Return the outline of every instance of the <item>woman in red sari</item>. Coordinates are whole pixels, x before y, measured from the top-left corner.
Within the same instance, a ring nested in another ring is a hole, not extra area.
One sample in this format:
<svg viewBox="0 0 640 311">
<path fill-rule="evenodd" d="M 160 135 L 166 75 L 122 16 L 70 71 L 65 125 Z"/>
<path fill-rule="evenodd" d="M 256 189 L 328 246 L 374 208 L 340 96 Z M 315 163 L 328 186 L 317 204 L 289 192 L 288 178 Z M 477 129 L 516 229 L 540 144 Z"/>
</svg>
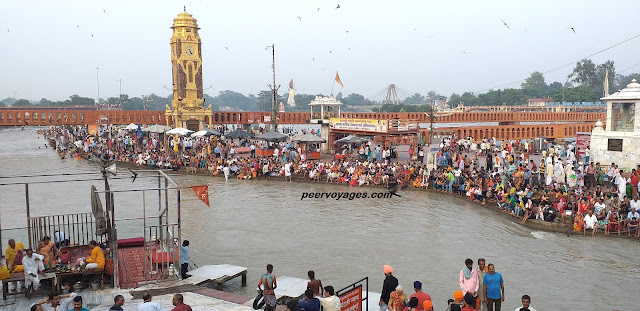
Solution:
<svg viewBox="0 0 640 311">
<path fill-rule="evenodd" d="M 388 305 L 389 311 L 404 311 L 406 308 L 405 300 L 407 300 L 407 295 L 403 291 L 402 285 L 398 285 L 395 291 L 391 292 L 390 297 L 389 303 Z"/>
<path fill-rule="evenodd" d="M 617 217 L 616 213 L 612 212 L 611 212 L 608 217 L 608 232 L 605 233 L 608 234 L 612 231 L 617 231 L 618 235 L 620 235 L 620 224 Z"/>
</svg>

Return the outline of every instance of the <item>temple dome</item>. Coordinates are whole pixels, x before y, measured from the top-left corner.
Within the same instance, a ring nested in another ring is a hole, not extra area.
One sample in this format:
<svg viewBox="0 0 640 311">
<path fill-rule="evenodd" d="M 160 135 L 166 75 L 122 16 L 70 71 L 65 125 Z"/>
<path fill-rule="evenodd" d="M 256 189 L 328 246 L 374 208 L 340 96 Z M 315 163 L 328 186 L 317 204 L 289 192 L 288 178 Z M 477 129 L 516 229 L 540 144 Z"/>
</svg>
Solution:
<svg viewBox="0 0 640 311">
<path fill-rule="evenodd" d="M 627 86 L 627 87 L 615 93 L 605 97 L 601 98 L 601 100 L 613 101 L 620 100 L 640 100 L 640 84 L 634 79 Z"/>
<path fill-rule="evenodd" d="M 196 19 L 190 14 L 185 10 L 177 16 L 174 20 L 173 26 L 170 28 L 181 27 L 194 27 L 199 29 L 197 23 L 197 19 Z"/>
</svg>

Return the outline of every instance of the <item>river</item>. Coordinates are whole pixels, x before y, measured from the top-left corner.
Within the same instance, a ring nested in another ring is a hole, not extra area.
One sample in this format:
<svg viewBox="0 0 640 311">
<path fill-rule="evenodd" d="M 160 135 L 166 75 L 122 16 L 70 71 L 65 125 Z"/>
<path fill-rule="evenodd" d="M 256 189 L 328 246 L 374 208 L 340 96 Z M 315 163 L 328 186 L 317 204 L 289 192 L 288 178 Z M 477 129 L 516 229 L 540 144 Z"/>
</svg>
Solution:
<svg viewBox="0 0 640 311">
<path fill-rule="evenodd" d="M 586 237 L 535 231 L 510 221 L 493 211 L 462 199 L 438 193 L 403 190 L 401 198 L 340 200 L 330 199 L 300 200 L 302 192 L 362 191 L 374 192 L 375 188 L 350 188 L 322 183 L 292 183 L 256 180 L 229 180 L 203 176 L 185 175 L 174 178 L 181 185 L 210 184 L 211 207 L 206 207 L 189 191 L 182 194 L 183 238 L 189 239 L 192 259 L 199 265 L 226 263 L 248 267 L 249 287 L 241 288 L 239 279 L 225 284 L 225 290 L 249 296 L 255 295 L 255 286 L 267 263 L 274 264 L 274 275 L 306 278 L 306 272 L 312 268 L 323 284 L 340 288 L 364 277 L 369 277 L 369 290 L 380 293 L 383 279 L 382 264 L 394 266 L 394 274 L 409 294 L 413 293 L 412 284 L 415 280 L 423 281 L 423 290 L 433 297 L 435 310 L 444 310 L 447 301 L 458 288 L 458 276 L 466 258 L 476 260 L 481 257 L 494 264 L 505 280 L 504 310 L 512 310 L 520 306 L 520 298 L 524 293 L 532 296 L 532 306 L 538 310 L 557 310 L 562 307 L 580 310 L 638 310 L 633 288 L 640 289 L 640 269 L 637 263 L 639 248 L 638 240 L 602 237 Z M 23 129 L 0 129 L 0 176 L 28 174 L 98 172 L 96 164 L 69 158 L 61 160 L 32 128 Z M 101 190 L 101 181 L 30 185 L 32 216 L 90 211 L 89 185 L 94 184 Z M 0 186 L 0 211 L 2 228 L 22 227 L 26 224 L 24 185 Z M 116 211 L 118 218 L 139 217 L 142 212 L 142 197 L 138 194 L 117 194 Z M 112 189 L 155 187 L 155 180 L 140 178 L 132 185 L 127 173 L 120 171 L 118 178 L 111 181 Z M 129 222 L 119 225 L 120 237 L 142 236 L 139 224 Z M 26 240 L 26 230 L 2 231 L 3 247 L 10 237 Z M 157 206 L 147 202 L 147 213 L 157 212 Z M 18 178 L 1 178 L 2 183 L 24 181 Z"/>
</svg>

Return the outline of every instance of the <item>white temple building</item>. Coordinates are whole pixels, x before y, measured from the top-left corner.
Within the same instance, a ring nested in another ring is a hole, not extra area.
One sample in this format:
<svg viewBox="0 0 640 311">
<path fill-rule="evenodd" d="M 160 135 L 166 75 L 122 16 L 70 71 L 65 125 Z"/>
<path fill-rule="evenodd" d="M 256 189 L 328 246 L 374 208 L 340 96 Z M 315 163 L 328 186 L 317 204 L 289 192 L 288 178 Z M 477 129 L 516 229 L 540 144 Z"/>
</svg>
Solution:
<svg viewBox="0 0 640 311">
<path fill-rule="evenodd" d="M 607 166 L 614 163 L 626 172 L 630 172 L 630 170 L 637 167 L 640 153 L 640 84 L 634 79 L 627 87 L 615 93 L 600 99 L 606 102 L 607 108 L 606 127 L 603 129 L 603 124 L 599 119 L 596 126 L 592 132 L 590 145 L 592 158 L 590 162 L 599 163 L 603 166 Z"/>
</svg>

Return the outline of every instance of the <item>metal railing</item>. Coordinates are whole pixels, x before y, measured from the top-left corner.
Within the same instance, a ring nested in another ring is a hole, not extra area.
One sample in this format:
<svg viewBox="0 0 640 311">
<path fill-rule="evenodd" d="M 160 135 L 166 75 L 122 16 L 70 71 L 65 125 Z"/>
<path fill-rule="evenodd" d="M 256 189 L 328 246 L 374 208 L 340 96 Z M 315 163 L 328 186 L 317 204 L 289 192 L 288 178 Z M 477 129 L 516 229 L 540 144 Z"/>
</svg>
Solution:
<svg viewBox="0 0 640 311">
<path fill-rule="evenodd" d="M 179 246 L 173 237 L 178 228 L 178 224 L 165 224 L 161 225 L 149 226 L 145 228 L 145 267 L 144 271 L 145 277 L 145 282 L 149 283 L 164 280 L 177 279 L 180 272 L 180 251 Z"/>
<path fill-rule="evenodd" d="M 57 215 L 37 217 L 29 217 L 28 222 L 28 229 L 30 233 L 29 237 L 31 245 L 37 245 L 46 236 L 50 237 L 52 241 L 59 242 L 65 242 L 76 245 L 87 245 L 91 240 L 95 240 L 99 243 L 106 241 L 106 235 L 96 235 L 96 227 L 95 218 L 92 213 L 80 213 L 74 214 Z M 59 232 L 58 236 L 55 232 Z"/>
<path fill-rule="evenodd" d="M 337 291 L 336 291 L 335 295 L 339 297 L 350 292 L 351 291 L 360 288 L 364 285 L 364 296 L 361 300 L 361 302 L 365 302 L 364 305 L 365 306 L 364 311 L 368 311 L 368 303 L 369 305 L 368 296 L 368 277 L 366 277 L 353 283 Z M 342 301 L 342 298 L 340 303 L 344 306 L 349 304 L 349 301 Z"/>
</svg>

